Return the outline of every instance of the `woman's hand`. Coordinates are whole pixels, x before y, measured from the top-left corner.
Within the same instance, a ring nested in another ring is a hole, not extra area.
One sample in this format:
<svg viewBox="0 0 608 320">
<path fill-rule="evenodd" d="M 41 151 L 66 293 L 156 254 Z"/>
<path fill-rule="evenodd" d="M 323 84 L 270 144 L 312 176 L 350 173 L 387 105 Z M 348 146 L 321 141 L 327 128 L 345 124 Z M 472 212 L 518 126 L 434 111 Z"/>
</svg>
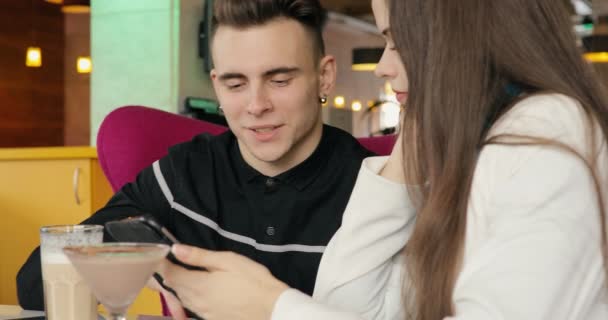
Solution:
<svg viewBox="0 0 608 320">
<path fill-rule="evenodd" d="M 184 263 L 205 268 L 208 271 L 191 271 L 176 265 L 171 264 L 165 268 L 164 273 L 165 284 L 176 291 L 182 305 L 207 320 L 236 319 L 254 319 L 265 320 L 270 319 L 276 300 L 289 287 L 273 277 L 267 268 L 243 256 L 230 252 L 216 252 L 184 245 L 175 245 L 172 249 L 175 256 Z"/>
<path fill-rule="evenodd" d="M 161 286 L 156 277 L 151 277 L 147 284 L 147 287 L 162 294 L 165 301 L 165 303 L 171 314 L 175 320 L 186 320 L 187 318 L 185 311 L 180 301 L 170 292 L 166 290 Z M 157 270 L 159 274 L 164 274 L 166 269 L 172 264 L 168 260 L 164 260 L 158 268 Z"/>
</svg>

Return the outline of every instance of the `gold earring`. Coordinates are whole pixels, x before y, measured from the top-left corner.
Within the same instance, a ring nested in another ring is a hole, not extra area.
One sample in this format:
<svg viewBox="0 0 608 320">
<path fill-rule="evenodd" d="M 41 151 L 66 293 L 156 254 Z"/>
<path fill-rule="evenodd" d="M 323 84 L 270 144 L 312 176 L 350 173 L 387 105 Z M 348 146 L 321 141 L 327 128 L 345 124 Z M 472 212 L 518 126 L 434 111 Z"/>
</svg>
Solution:
<svg viewBox="0 0 608 320">
<path fill-rule="evenodd" d="M 319 100 L 320 103 L 323 104 L 327 103 L 327 97 L 320 97 Z"/>
</svg>

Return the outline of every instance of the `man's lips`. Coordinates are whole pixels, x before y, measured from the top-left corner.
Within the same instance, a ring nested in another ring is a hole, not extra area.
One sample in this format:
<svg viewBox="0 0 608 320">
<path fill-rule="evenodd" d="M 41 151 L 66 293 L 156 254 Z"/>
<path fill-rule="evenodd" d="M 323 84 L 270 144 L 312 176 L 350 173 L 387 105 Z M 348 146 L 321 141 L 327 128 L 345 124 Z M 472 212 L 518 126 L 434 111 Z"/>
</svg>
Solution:
<svg viewBox="0 0 608 320">
<path fill-rule="evenodd" d="M 250 126 L 246 127 L 248 131 L 255 140 L 262 143 L 274 141 L 276 139 L 277 139 L 281 131 L 280 129 L 284 126 L 282 125 L 257 125 L 255 126 Z"/>
<path fill-rule="evenodd" d="M 250 126 L 246 127 L 246 128 L 255 132 L 261 133 L 270 132 L 281 127 L 283 125 L 259 125 L 257 126 Z"/>
</svg>

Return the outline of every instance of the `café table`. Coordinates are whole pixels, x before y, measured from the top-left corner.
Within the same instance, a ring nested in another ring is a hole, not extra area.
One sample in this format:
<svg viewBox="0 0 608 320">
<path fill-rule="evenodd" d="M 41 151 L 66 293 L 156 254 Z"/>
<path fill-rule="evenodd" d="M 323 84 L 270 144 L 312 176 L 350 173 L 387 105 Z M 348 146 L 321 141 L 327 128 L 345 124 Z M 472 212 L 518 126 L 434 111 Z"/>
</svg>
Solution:
<svg viewBox="0 0 608 320">
<path fill-rule="evenodd" d="M 38 311 L 23 310 L 23 309 L 16 305 L 0 305 L 0 320 L 12 320 L 16 319 L 31 320 L 44 320 L 44 312 Z M 129 320 L 168 320 L 173 319 L 170 317 L 157 316 L 141 315 L 130 315 L 126 318 Z M 103 316 L 100 316 L 99 320 L 104 320 Z"/>
</svg>

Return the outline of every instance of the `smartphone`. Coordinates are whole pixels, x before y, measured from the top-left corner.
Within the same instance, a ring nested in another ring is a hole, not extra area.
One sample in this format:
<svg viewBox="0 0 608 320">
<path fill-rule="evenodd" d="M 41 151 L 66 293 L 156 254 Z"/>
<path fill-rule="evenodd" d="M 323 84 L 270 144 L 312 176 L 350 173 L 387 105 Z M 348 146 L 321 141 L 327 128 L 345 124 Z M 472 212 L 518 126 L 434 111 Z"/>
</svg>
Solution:
<svg viewBox="0 0 608 320">
<path fill-rule="evenodd" d="M 180 243 L 176 237 L 167 229 L 163 226 L 151 215 L 143 215 L 116 221 L 112 221 L 105 223 L 105 229 L 115 241 L 126 242 L 135 242 L 158 243 L 171 245 Z M 170 252 L 166 258 L 175 264 L 190 270 L 205 270 L 204 268 L 188 265 L 180 261 Z"/>
</svg>

